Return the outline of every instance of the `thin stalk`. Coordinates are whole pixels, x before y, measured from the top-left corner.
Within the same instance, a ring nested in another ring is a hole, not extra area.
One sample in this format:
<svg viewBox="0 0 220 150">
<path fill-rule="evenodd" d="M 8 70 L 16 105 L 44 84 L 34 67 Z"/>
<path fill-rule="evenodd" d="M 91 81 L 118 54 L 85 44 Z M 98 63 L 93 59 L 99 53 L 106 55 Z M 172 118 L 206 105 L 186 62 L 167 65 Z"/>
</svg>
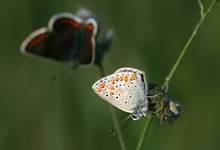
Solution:
<svg viewBox="0 0 220 150">
<path fill-rule="evenodd" d="M 148 133 L 149 130 L 151 125 L 151 117 L 147 119 L 145 124 L 144 127 L 143 131 L 142 132 L 139 140 L 137 145 L 136 150 L 140 150 L 143 144 L 144 140 L 144 139 L 146 135 L 145 133 Z"/>
<path fill-rule="evenodd" d="M 116 114 L 114 108 L 109 104 L 108 103 L 109 110 L 111 114 L 112 119 L 115 127 L 116 127 L 117 131 L 117 134 L 121 149 L 122 150 L 126 150 L 126 148 L 122 134 L 119 126 L 119 122 L 118 122 Z M 98 65 L 99 70 L 101 77 L 105 76 L 105 71 L 103 65 Z"/>
<path fill-rule="evenodd" d="M 118 121 L 116 115 L 114 108 L 109 104 L 109 106 L 108 104 L 109 108 L 113 121 L 115 126 L 117 130 L 117 134 L 120 145 L 122 150 L 126 150 L 126 148 L 122 134 L 120 129 Z"/>
<path fill-rule="evenodd" d="M 168 89 L 170 80 L 171 80 L 176 70 L 185 54 L 196 35 L 197 35 L 198 31 L 201 27 L 204 22 L 204 21 L 211 11 L 216 4 L 217 4 L 218 0 L 213 0 L 215 1 L 212 1 L 206 12 L 202 13 L 201 14 L 200 20 L 199 21 L 194 28 L 193 32 L 191 34 L 186 43 L 182 49 L 180 54 L 172 68 L 168 75 L 167 75 L 163 84 L 163 88 Z M 201 12 L 205 11 L 203 10 L 203 6 L 200 0 L 198 1 L 201 11 Z"/>
<path fill-rule="evenodd" d="M 199 0 L 197 1 L 200 7 L 200 18 L 198 22 L 194 28 L 193 32 L 192 32 L 187 41 L 183 47 L 176 61 L 171 69 L 169 73 L 165 78 L 165 80 L 162 86 L 167 92 L 168 89 L 170 80 L 171 80 L 176 70 L 183 58 L 186 52 L 189 48 L 190 45 L 197 34 L 199 30 L 204 22 L 206 18 L 210 13 L 213 9 L 215 5 L 220 1 L 218 0 L 216 0 L 212 1 L 207 10 L 204 12 L 203 4 L 202 4 L 201 0 Z M 138 142 L 136 150 L 140 150 L 143 144 L 144 139 L 145 135 L 147 135 L 149 131 L 151 119 L 149 119 L 149 123 L 147 120 L 146 124 L 145 124 Z"/>
</svg>

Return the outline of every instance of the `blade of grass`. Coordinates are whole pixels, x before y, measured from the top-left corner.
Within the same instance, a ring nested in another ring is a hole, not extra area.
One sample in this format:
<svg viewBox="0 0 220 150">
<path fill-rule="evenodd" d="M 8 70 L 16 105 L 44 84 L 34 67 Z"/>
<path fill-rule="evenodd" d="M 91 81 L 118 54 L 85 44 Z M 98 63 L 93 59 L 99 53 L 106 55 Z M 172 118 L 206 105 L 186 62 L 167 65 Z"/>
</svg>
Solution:
<svg viewBox="0 0 220 150">
<path fill-rule="evenodd" d="M 210 13 L 213 9 L 215 5 L 220 1 L 218 0 L 216 0 L 212 1 L 207 10 L 204 12 L 203 4 L 202 4 L 201 0 L 199 0 L 197 1 L 200 7 L 200 18 L 198 22 L 194 28 L 193 32 L 192 32 L 184 46 L 181 51 L 180 54 L 177 59 L 170 71 L 168 75 L 167 75 L 163 84 L 162 86 L 167 92 L 169 85 L 169 83 L 173 76 L 176 70 L 189 47 L 204 22 L 206 18 Z M 145 136 L 148 134 L 150 126 L 151 119 L 147 120 L 141 133 L 141 135 L 138 141 L 138 143 L 136 149 L 136 150 L 140 150 L 143 144 Z"/>
</svg>

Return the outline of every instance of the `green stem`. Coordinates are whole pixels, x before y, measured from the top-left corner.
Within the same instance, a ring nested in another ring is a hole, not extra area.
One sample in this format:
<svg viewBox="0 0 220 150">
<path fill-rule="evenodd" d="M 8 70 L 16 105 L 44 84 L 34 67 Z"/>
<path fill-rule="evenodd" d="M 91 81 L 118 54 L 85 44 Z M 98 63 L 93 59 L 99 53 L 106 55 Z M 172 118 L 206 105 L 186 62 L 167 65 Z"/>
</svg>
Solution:
<svg viewBox="0 0 220 150">
<path fill-rule="evenodd" d="M 198 31 L 201 27 L 204 22 L 204 21 L 211 11 L 216 4 L 217 4 L 218 0 L 213 0 L 206 12 L 202 13 L 201 14 L 200 20 L 199 21 L 196 26 L 195 26 L 193 31 L 188 39 L 186 43 L 181 51 L 181 52 L 175 63 L 172 68 L 168 75 L 167 75 L 163 84 L 163 88 L 168 89 L 170 80 L 171 80 L 176 70 L 185 54 L 193 40 L 196 35 L 197 35 Z M 200 6 L 200 9 L 203 9 L 201 1 L 198 1 Z M 204 11 L 202 10 L 201 10 L 202 12 Z"/>
<path fill-rule="evenodd" d="M 111 114 L 112 119 L 115 127 L 116 127 L 117 131 L 117 134 L 120 145 L 122 150 L 126 150 L 126 147 L 124 141 L 119 125 L 115 111 L 113 107 L 109 104 L 108 107 L 109 105 L 109 110 Z M 99 70 L 101 77 L 105 76 L 105 71 L 103 65 L 98 65 Z"/>
<path fill-rule="evenodd" d="M 109 108 L 113 121 L 115 126 L 117 130 L 117 134 L 120 145 L 122 150 L 126 150 L 126 148 L 122 134 L 120 129 L 118 121 L 116 115 L 114 108 L 109 104 L 109 106 L 108 104 Z"/>
<path fill-rule="evenodd" d="M 144 127 L 143 131 L 142 132 L 139 140 L 137 145 L 136 150 L 140 150 L 143 144 L 145 136 L 146 136 L 146 132 L 147 134 L 150 128 L 151 122 L 151 117 L 147 119 L 145 124 Z"/>
<path fill-rule="evenodd" d="M 208 16 L 214 7 L 219 1 L 220 0 L 216 0 L 212 1 L 207 10 L 204 13 L 203 5 L 201 1 L 202 0 L 198 0 L 198 3 L 200 7 L 200 19 L 199 21 L 194 28 L 194 29 L 187 41 L 182 49 L 180 54 L 177 59 L 170 71 L 168 75 L 167 75 L 163 84 L 163 88 L 165 88 L 165 90 L 168 90 L 170 80 L 171 80 L 176 70 L 180 63 L 186 52 L 189 48 L 190 45 L 197 34 L 207 16 Z M 149 119 L 146 123 L 139 139 L 138 144 L 136 150 L 140 150 L 143 144 L 144 138 L 146 134 L 148 134 L 150 126 L 151 119 Z"/>
</svg>

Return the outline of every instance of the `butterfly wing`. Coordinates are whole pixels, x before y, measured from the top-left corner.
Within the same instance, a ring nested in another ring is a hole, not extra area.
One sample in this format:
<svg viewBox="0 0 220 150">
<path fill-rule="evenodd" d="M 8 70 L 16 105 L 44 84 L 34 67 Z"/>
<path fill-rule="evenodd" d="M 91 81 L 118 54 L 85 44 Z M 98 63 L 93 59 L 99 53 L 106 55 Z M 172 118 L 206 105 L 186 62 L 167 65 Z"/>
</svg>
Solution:
<svg viewBox="0 0 220 150">
<path fill-rule="evenodd" d="M 61 38 L 66 42 L 62 45 L 70 45 L 68 46 L 72 49 L 72 53 L 73 59 L 77 58 L 80 64 L 92 64 L 94 63 L 95 55 L 95 49 L 97 30 L 98 26 L 96 20 L 92 18 L 90 18 L 85 21 L 78 17 L 68 13 L 61 13 L 63 14 L 54 15 L 56 16 L 52 17 L 49 23 L 49 30 L 54 31 L 52 32 Z"/>
<path fill-rule="evenodd" d="M 124 111 L 129 113 L 133 113 L 142 109 L 139 107 L 143 107 L 147 108 L 147 100 L 146 95 L 147 97 L 147 92 L 145 82 L 144 73 L 141 71 L 135 69 L 122 68 L 111 75 L 105 77 L 97 81 L 92 87 L 96 94 L 97 94 L 105 100 L 113 105 L 118 108 Z"/>
<path fill-rule="evenodd" d="M 82 27 L 82 22 L 81 18 L 78 17 L 72 14 L 68 13 L 60 13 L 58 14 L 57 14 L 51 17 L 51 18 L 48 24 L 48 28 L 50 32 L 54 32 L 55 34 L 59 35 L 66 32 L 74 32 L 79 31 Z"/>
<path fill-rule="evenodd" d="M 98 27 L 96 20 L 92 18 L 89 18 L 84 24 L 84 28 L 81 35 L 81 48 L 79 52 L 79 60 L 80 64 L 93 64 L 95 60 L 96 48 L 96 39 Z"/>
<path fill-rule="evenodd" d="M 80 38 L 79 40 L 81 29 L 81 19 L 70 14 L 64 13 L 60 13 L 62 14 L 55 15 L 50 19 L 49 23 L 48 28 L 42 28 L 32 33 L 26 38 L 22 44 L 21 48 L 21 52 L 27 55 L 32 56 L 39 56 L 43 58 L 48 58 L 53 60 L 62 61 L 71 61 L 76 58 L 79 54 L 80 44 Z"/>
<path fill-rule="evenodd" d="M 55 60 L 62 61 L 68 61 L 69 54 L 68 56 L 67 52 L 63 52 L 62 44 L 61 46 L 59 42 L 59 41 L 53 34 L 49 32 L 47 28 L 40 28 L 42 29 L 37 30 L 29 35 L 24 41 L 21 46 L 21 52 L 26 55 L 35 57 L 48 58 Z"/>
<path fill-rule="evenodd" d="M 76 61 L 78 58 L 82 43 L 82 34 L 83 26 L 81 18 L 69 13 L 59 13 L 61 14 L 54 15 L 50 20 L 48 26 L 49 31 L 54 35 L 63 49 L 63 52 L 67 54 L 69 59 L 72 61 Z"/>
</svg>

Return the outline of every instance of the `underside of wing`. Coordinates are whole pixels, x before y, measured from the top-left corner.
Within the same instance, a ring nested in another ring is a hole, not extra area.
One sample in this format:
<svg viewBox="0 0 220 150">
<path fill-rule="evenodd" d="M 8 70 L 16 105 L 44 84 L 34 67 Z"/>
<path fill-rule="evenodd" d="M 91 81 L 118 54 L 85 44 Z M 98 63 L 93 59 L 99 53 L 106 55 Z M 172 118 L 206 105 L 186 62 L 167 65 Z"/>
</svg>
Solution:
<svg viewBox="0 0 220 150">
<path fill-rule="evenodd" d="M 145 88 L 144 82 L 142 82 L 141 76 L 139 73 L 132 71 L 124 71 L 122 72 L 120 71 L 101 79 L 94 84 L 93 86 L 93 90 L 101 97 L 116 107 L 126 112 L 130 113 L 134 113 L 142 103 L 147 103 L 146 94 L 147 94 Z"/>
</svg>

